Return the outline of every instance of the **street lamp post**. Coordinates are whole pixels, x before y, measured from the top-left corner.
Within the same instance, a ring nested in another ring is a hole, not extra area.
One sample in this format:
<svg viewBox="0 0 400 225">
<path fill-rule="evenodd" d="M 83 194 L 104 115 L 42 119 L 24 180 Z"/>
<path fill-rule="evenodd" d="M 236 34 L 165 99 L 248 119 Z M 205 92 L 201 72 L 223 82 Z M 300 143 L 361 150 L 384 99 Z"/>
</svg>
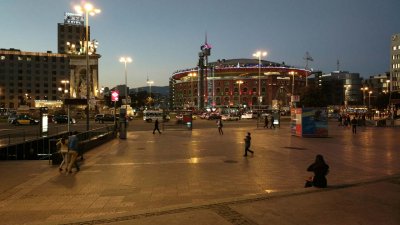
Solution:
<svg viewBox="0 0 400 225">
<path fill-rule="evenodd" d="M 121 57 L 119 61 L 123 63 L 124 63 L 124 67 L 125 81 L 125 91 L 124 89 L 125 99 L 126 109 L 127 111 L 128 97 L 129 92 L 128 94 L 127 79 L 127 63 L 131 63 L 132 61 L 133 60 L 129 57 Z"/>
<path fill-rule="evenodd" d="M 294 94 L 294 87 L 295 73 L 294 71 L 290 71 L 289 73 L 292 77 L 292 92 L 291 90 L 292 93 L 292 97 Z"/>
<path fill-rule="evenodd" d="M 364 87 L 360 89 L 363 91 L 363 104 L 365 107 L 366 103 L 366 98 L 365 91 L 369 90 L 368 89 L 368 87 Z"/>
<path fill-rule="evenodd" d="M 261 74 L 261 57 L 263 57 L 267 56 L 267 52 L 264 52 L 258 51 L 252 55 L 254 56 L 252 57 L 257 57 L 258 59 L 258 83 L 259 85 L 258 90 L 258 94 L 259 108 L 260 110 L 261 104 L 261 100 L 262 102 L 261 95 L 261 76 L 260 78 Z"/>
<path fill-rule="evenodd" d="M 390 80 L 386 80 L 386 83 L 387 93 L 389 93 L 389 90 Z"/>
<path fill-rule="evenodd" d="M 89 30 L 88 32 L 89 26 L 89 15 L 93 16 L 101 12 L 101 10 L 99 9 L 94 8 L 92 4 L 88 3 L 85 3 L 83 7 L 78 5 L 79 6 L 75 6 L 75 10 L 82 15 L 84 11 L 85 13 L 85 17 L 86 33 L 85 44 L 86 64 L 86 79 L 87 93 L 86 118 L 86 126 L 88 132 L 89 130 L 89 110 L 90 90 L 90 83 L 89 75 L 90 77 L 89 66 Z"/>
<path fill-rule="evenodd" d="M 241 84 L 245 83 L 241 80 L 235 82 L 239 85 L 239 108 L 241 104 L 241 87 L 240 89 Z"/>
<path fill-rule="evenodd" d="M 61 80 L 61 83 L 64 84 L 64 89 L 63 94 L 64 92 L 64 97 L 65 99 L 68 92 L 69 94 L 69 90 L 67 88 L 67 84 L 69 84 L 69 80 Z"/>
<path fill-rule="evenodd" d="M 371 95 L 371 94 L 374 92 L 370 91 L 369 92 L 369 107 L 367 108 L 370 108 L 371 102 L 370 103 Z"/>
<path fill-rule="evenodd" d="M 198 75 L 195 73 L 189 73 L 188 75 L 191 79 L 191 106 L 194 106 L 193 93 L 193 77 L 195 77 Z"/>
<path fill-rule="evenodd" d="M 149 106 L 151 106 L 151 98 L 152 100 L 151 93 L 151 87 L 154 82 L 155 81 L 147 80 L 147 82 L 146 82 L 149 86 Z"/>
</svg>

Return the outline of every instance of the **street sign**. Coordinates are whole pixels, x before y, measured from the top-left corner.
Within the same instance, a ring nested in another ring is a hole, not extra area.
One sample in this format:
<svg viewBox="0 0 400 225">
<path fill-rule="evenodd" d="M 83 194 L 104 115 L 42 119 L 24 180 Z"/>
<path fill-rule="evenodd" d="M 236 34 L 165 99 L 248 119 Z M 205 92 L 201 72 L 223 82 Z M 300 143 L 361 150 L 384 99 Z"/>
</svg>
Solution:
<svg viewBox="0 0 400 225">
<path fill-rule="evenodd" d="M 292 95 L 291 98 L 291 102 L 300 102 L 300 96 L 298 95 Z"/>
</svg>

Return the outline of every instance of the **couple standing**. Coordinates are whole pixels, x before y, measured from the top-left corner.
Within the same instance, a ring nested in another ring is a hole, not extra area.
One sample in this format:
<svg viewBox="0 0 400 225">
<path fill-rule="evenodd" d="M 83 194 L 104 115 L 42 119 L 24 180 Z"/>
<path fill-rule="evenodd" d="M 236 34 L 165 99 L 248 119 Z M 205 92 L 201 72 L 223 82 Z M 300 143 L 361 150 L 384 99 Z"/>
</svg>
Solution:
<svg viewBox="0 0 400 225">
<path fill-rule="evenodd" d="M 67 142 L 65 137 L 62 138 L 57 145 L 60 144 L 61 146 L 60 152 L 61 152 L 63 159 L 59 167 L 59 172 L 63 171 L 63 165 L 66 165 L 66 173 L 72 173 L 72 166 L 74 165 L 76 168 L 77 172 L 81 170 L 76 160 L 79 153 L 79 140 L 77 136 L 78 132 L 74 131 L 71 136 L 68 137 L 68 142 Z"/>
</svg>

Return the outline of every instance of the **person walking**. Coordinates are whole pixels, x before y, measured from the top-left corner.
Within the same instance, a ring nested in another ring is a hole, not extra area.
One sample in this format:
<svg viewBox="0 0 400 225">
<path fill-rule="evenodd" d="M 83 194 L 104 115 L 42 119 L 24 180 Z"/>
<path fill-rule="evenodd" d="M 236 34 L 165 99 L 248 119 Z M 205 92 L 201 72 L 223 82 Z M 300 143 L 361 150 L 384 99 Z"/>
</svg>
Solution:
<svg viewBox="0 0 400 225">
<path fill-rule="evenodd" d="M 264 128 L 268 128 L 269 120 L 268 119 L 268 115 L 265 115 L 264 126 Z"/>
<path fill-rule="evenodd" d="M 217 121 L 217 125 L 218 129 L 220 135 L 223 135 L 223 130 L 222 129 L 223 125 L 222 120 L 220 117 Z"/>
<path fill-rule="evenodd" d="M 77 172 L 80 171 L 80 168 L 76 160 L 78 156 L 79 150 L 79 140 L 77 136 L 78 132 L 76 131 L 74 131 L 70 137 L 69 135 L 68 144 L 69 151 L 70 157 L 70 161 L 67 169 L 67 173 L 72 173 L 72 166 L 73 164 L 76 168 Z"/>
<path fill-rule="evenodd" d="M 65 170 L 67 170 L 69 161 L 69 154 L 67 142 L 65 137 L 62 137 L 57 144 L 58 145 L 60 145 L 60 152 L 62 156 L 63 159 L 60 165 L 59 166 L 59 171 L 61 172 L 63 171 L 63 167 L 65 164 Z"/>
<path fill-rule="evenodd" d="M 273 115 L 271 115 L 271 124 L 270 128 L 272 129 L 272 126 L 275 130 L 274 119 L 275 119 Z"/>
<path fill-rule="evenodd" d="M 156 129 L 159 133 L 160 135 L 161 133 L 161 131 L 159 129 L 159 122 L 157 118 L 154 125 L 153 134 L 155 134 Z"/>
<path fill-rule="evenodd" d="M 322 188 L 326 188 L 327 186 L 327 182 L 326 175 L 328 174 L 329 170 L 329 166 L 326 164 L 322 155 L 318 154 L 316 157 L 315 162 L 310 165 L 307 169 L 307 171 L 314 172 L 314 176 L 312 180 L 312 185 L 316 187 Z"/>
<path fill-rule="evenodd" d="M 355 134 L 356 134 L 357 130 L 356 132 L 358 122 L 355 116 L 354 116 L 352 120 L 351 121 L 352 129 L 352 133 Z"/>
<path fill-rule="evenodd" d="M 251 134 L 249 131 L 245 137 L 244 142 L 245 140 L 245 152 L 244 156 L 246 157 L 247 156 L 247 152 L 251 152 L 252 154 L 253 155 L 254 155 L 254 151 L 253 151 L 249 149 L 251 145 Z"/>
</svg>

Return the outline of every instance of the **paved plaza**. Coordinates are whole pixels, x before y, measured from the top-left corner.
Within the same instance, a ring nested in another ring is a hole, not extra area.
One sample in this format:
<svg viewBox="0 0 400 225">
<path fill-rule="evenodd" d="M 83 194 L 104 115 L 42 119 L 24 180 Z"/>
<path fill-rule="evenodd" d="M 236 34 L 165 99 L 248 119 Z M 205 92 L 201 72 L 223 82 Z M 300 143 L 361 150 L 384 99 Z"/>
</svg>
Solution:
<svg viewBox="0 0 400 225">
<path fill-rule="evenodd" d="M 142 125 L 143 121 L 133 121 L 129 126 L 127 140 L 115 139 L 86 153 L 80 172 L 67 175 L 59 172 L 57 166 L 49 165 L 49 161 L 0 161 L 1 182 L 0 187 L 0 224 L 211 224 L 400 224 L 400 153 L 399 142 L 400 127 L 361 127 L 354 136 L 349 128 L 338 127 L 336 123 L 330 123 L 329 138 L 303 138 L 291 136 L 288 122 L 284 122 L 280 128 L 274 129 L 257 128 L 253 122 L 224 122 L 224 135 L 219 135 L 215 123 L 211 121 L 199 121 L 199 128 L 192 131 L 167 129 L 161 134 L 152 135 L 152 124 Z M 312 174 L 305 170 L 314 160 L 316 154 L 322 154 L 331 169 L 327 177 L 329 187 L 325 189 L 303 188 L 304 180 Z M 244 149 L 244 136 L 251 131 L 254 156 L 243 157 Z"/>
</svg>

